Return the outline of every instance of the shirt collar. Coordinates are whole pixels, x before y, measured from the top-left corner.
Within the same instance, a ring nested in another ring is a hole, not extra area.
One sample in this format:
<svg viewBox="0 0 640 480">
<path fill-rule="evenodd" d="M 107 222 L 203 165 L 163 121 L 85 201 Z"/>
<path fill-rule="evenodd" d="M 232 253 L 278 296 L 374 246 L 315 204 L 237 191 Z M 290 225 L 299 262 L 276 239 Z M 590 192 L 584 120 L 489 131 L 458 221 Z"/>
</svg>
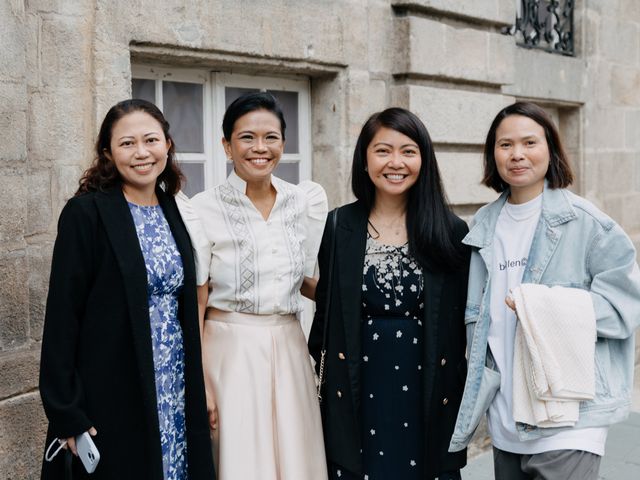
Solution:
<svg viewBox="0 0 640 480">
<path fill-rule="evenodd" d="M 235 189 L 241 193 L 246 195 L 246 181 L 239 177 L 235 171 L 233 168 L 227 178 L 227 182 Z M 277 193 L 280 190 L 279 185 L 280 180 L 272 174 L 271 177 L 271 182 Z"/>
</svg>

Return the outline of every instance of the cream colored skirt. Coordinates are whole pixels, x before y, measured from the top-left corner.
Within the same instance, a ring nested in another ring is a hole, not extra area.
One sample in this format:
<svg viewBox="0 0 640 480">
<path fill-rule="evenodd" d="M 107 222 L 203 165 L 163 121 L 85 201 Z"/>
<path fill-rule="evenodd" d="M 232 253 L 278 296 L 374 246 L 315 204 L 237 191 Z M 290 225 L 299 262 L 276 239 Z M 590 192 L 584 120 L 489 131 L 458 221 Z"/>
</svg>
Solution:
<svg viewBox="0 0 640 480">
<path fill-rule="evenodd" d="M 319 407 L 315 389 L 314 376 L 303 331 L 295 315 L 256 315 L 208 309 L 204 328 L 203 355 L 206 386 L 215 395 L 218 411 L 218 428 L 212 436 L 218 480 L 327 480 L 327 472 Z"/>
</svg>

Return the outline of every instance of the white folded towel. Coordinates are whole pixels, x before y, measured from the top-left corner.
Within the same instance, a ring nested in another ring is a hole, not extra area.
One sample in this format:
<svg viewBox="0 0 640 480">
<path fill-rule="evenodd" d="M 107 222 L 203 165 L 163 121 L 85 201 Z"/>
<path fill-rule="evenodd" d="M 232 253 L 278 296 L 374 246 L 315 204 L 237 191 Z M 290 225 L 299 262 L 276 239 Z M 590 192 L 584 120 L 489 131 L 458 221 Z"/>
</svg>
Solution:
<svg viewBox="0 0 640 480">
<path fill-rule="evenodd" d="M 517 422 L 544 427 L 573 426 L 578 419 L 579 401 L 593 399 L 595 392 L 595 343 L 597 338 L 595 313 L 589 292 L 581 289 L 561 287 L 549 287 L 537 284 L 522 284 L 512 291 L 518 318 L 515 340 L 513 377 L 513 415 Z"/>
</svg>

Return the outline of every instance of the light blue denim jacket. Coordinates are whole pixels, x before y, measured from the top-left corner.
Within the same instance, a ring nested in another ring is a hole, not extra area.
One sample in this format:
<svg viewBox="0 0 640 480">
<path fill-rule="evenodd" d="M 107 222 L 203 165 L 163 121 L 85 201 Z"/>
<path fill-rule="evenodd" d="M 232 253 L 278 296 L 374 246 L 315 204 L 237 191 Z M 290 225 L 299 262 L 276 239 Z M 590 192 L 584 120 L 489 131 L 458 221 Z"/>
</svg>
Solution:
<svg viewBox="0 0 640 480">
<path fill-rule="evenodd" d="M 535 232 L 522 282 L 578 288 L 590 291 L 597 320 L 597 338 L 595 359 L 596 377 L 596 394 L 593 400 L 581 402 L 579 419 L 574 428 L 611 425 L 626 418 L 631 402 L 634 360 L 634 331 L 640 324 L 640 271 L 636 262 L 636 252 L 629 238 L 615 222 L 586 200 L 564 189 L 550 189 L 545 185 L 542 202 L 542 212 Z M 467 305 L 465 314 L 468 348 L 468 370 L 464 392 L 449 450 L 458 451 L 467 446 L 479 422 L 491 403 L 500 384 L 500 373 L 495 370 L 488 346 L 492 253 L 494 233 L 499 214 L 508 196 L 508 190 L 492 203 L 480 209 L 473 219 L 470 231 L 462 242 L 472 247 Z M 559 428 L 542 428 L 517 424 L 521 441 L 558 433 Z"/>
</svg>

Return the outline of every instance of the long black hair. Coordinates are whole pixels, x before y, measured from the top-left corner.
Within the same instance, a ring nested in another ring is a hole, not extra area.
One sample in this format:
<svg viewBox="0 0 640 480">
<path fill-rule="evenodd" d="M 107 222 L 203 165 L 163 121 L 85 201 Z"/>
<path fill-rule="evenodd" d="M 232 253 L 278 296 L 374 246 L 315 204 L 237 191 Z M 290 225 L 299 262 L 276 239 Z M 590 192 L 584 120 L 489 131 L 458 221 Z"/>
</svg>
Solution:
<svg viewBox="0 0 640 480">
<path fill-rule="evenodd" d="M 364 204 L 369 213 L 372 209 L 375 199 L 375 187 L 366 169 L 367 163 L 367 149 L 373 138 L 380 128 L 389 128 L 409 137 L 418 145 L 421 157 L 421 164 L 418 179 L 409 191 L 406 212 L 406 224 L 410 254 L 425 268 L 432 270 L 450 270 L 460 265 L 463 260 L 460 247 L 454 236 L 453 215 L 446 199 L 431 139 L 424 124 L 416 115 L 405 109 L 399 108 L 390 108 L 374 114 L 365 122 L 358 138 L 353 157 L 352 174 L 352 189 L 355 197 Z"/>
</svg>

